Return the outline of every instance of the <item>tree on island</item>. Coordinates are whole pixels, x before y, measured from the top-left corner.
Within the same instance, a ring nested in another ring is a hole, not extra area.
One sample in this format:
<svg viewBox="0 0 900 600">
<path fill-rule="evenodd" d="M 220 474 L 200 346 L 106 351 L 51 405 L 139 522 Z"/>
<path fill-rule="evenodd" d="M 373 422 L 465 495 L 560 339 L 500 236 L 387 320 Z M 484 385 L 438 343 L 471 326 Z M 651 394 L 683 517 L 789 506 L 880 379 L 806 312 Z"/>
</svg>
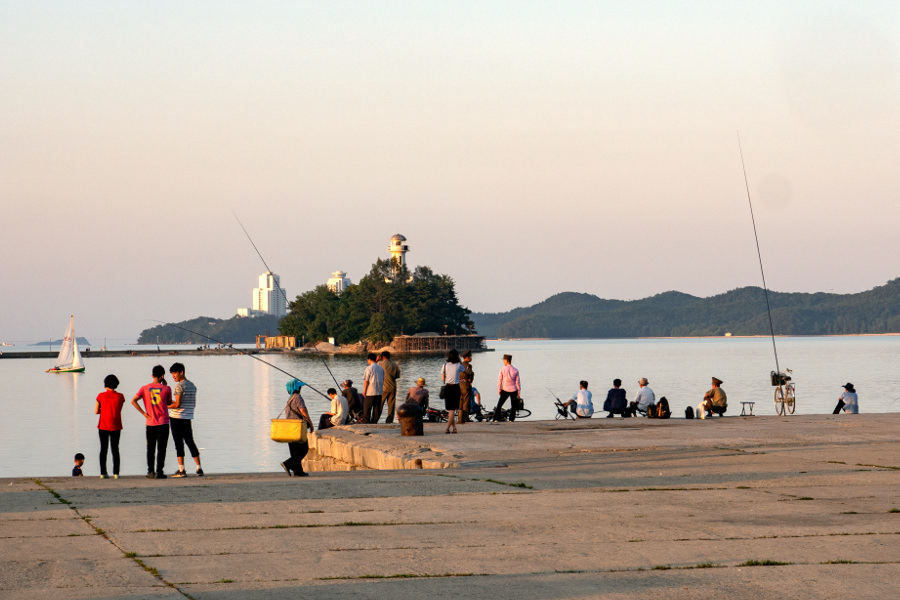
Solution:
<svg viewBox="0 0 900 600">
<path fill-rule="evenodd" d="M 300 295 L 288 305 L 288 314 L 278 323 L 281 333 L 309 341 L 319 341 L 334 337 L 338 343 L 352 343 L 362 340 L 373 342 L 389 342 L 395 335 L 428 332 L 456 334 L 469 334 L 475 324 L 469 317 L 471 311 L 459 304 L 451 277 L 434 273 L 429 267 L 419 266 L 412 273 L 395 260 L 378 259 L 373 265 L 371 271 L 356 284 L 348 286 L 340 295 L 333 292 L 324 284 Z"/>
</svg>

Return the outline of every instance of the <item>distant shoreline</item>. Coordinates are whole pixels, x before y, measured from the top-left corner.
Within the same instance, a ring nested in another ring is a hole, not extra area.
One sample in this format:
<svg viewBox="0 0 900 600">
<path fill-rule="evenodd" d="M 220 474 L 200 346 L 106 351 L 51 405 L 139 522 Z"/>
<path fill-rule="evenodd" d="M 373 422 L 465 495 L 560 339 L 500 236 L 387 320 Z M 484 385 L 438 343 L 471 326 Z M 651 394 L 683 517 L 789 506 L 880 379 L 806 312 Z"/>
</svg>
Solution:
<svg viewBox="0 0 900 600">
<path fill-rule="evenodd" d="M 599 338 L 595 337 L 573 338 L 531 337 L 501 338 L 486 338 L 485 342 L 526 341 L 590 341 L 613 340 L 661 340 L 684 339 L 746 339 L 761 338 L 770 339 L 770 335 L 717 335 L 713 336 L 657 336 L 635 337 L 617 337 Z M 798 334 L 784 335 L 776 334 L 774 338 L 813 338 L 836 337 L 883 337 L 900 336 L 900 332 L 894 333 L 869 333 L 847 334 Z"/>
</svg>

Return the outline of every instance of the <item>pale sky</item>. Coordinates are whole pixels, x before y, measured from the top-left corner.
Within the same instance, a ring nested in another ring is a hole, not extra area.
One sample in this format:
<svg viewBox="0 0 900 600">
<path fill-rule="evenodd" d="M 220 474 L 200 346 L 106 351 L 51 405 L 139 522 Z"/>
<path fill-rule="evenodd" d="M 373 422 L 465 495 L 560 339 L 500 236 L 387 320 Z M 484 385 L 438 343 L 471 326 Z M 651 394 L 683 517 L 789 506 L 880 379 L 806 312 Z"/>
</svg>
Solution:
<svg viewBox="0 0 900 600">
<path fill-rule="evenodd" d="M 356 283 L 399 231 L 409 239 L 409 262 L 453 276 L 461 302 L 474 311 L 502 311 L 533 304 L 561 291 L 589 292 L 605 298 L 636 299 L 673 289 L 705 297 L 761 282 L 736 137 L 740 131 L 769 286 L 777 291 L 858 293 L 899 276 L 900 185 L 900 3 L 884 1 L 548 2 L 26 2 L 1 0 L 0 5 L 0 262 L 0 341 L 20 342 L 62 337 L 69 314 L 75 313 L 77 332 L 99 347 L 103 337 L 130 342 L 155 319 L 177 321 L 201 315 L 227 318 L 246 305 L 263 267 L 231 213 L 234 208 L 291 298 L 318 285 L 340 268 Z"/>
</svg>

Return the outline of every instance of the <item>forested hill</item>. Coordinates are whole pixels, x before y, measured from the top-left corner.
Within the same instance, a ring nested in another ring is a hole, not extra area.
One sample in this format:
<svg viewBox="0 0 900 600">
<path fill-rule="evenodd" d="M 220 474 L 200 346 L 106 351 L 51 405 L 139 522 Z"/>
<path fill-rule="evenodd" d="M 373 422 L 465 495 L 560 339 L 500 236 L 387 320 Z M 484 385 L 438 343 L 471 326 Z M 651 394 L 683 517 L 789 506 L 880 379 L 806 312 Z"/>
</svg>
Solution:
<svg viewBox="0 0 900 600">
<path fill-rule="evenodd" d="M 163 324 L 141 331 L 137 344 L 174 344 L 178 343 L 203 344 L 214 344 L 213 340 L 218 340 L 224 343 L 255 343 L 255 336 L 261 334 L 278 335 L 278 318 L 273 315 L 248 318 L 234 317 L 230 319 L 219 319 L 208 317 L 199 317 L 174 324 Z"/>
<path fill-rule="evenodd" d="M 760 287 L 746 287 L 708 298 L 700 298 L 674 291 L 635 301 L 606 300 L 590 294 L 569 292 L 561 293 L 533 306 L 502 313 L 472 313 L 478 333 L 489 337 L 606 338 L 702 336 L 719 336 L 729 332 L 735 335 L 768 335 L 769 329 L 764 292 Z M 775 331 L 777 335 L 820 335 L 900 332 L 900 277 L 882 286 L 858 294 L 794 293 L 769 292 Z"/>
</svg>

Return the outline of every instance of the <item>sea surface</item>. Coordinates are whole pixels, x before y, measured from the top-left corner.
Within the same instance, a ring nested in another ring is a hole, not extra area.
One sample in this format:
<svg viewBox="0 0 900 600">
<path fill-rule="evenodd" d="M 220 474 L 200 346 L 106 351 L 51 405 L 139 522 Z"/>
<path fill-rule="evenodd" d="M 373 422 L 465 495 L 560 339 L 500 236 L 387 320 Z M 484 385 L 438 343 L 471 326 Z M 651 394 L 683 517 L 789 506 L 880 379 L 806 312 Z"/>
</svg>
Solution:
<svg viewBox="0 0 900 600">
<path fill-rule="evenodd" d="M 129 403 L 139 387 L 151 381 L 150 371 L 156 363 L 168 368 L 175 360 L 185 363 L 188 377 L 198 386 L 197 408 L 193 425 L 205 472 L 274 472 L 288 455 L 286 446 L 269 440 L 270 419 L 276 417 L 286 402 L 287 375 L 247 355 L 194 356 L 183 346 L 163 346 L 160 357 L 85 357 L 85 374 L 48 374 L 53 359 L 0 359 L 0 409 L 3 415 L 0 442 L 0 477 L 69 475 L 74 452 L 86 454 L 85 476 L 98 476 L 99 443 L 93 404 L 107 374 L 116 373 L 126 400 L 121 441 L 122 475 L 146 473 L 144 419 Z M 755 415 L 775 415 L 769 373 L 776 367 L 770 338 L 696 338 L 686 339 L 489 341 L 493 351 L 474 355 L 475 383 L 487 407 L 497 403 L 496 380 L 504 353 L 512 354 L 514 366 L 520 369 L 526 407 L 534 412 L 530 419 L 553 419 L 553 397 L 569 398 L 577 391 L 579 380 L 588 380 L 598 410 L 614 377 L 622 379 L 630 400 L 637 390 L 637 380 L 645 376 L 658 397 L 667 396 L 675 418 L 682 418 L 687 405 L 697 406 L 714 375 L 723 380 L 729 401 L 729 416 L 740 414 L 740 401 L 755 401 Z M 797 392 L 797 414 L 831 413 L 846 381 L 856 384 L 861 412 L 900 412 L 900 335 L 777 338 L 779 365 L 793 369 Z M 315 423 L 330 403 L 310 388 L 324 392 L 335 385 L 325 364 L 339 380 L 361 381 L 366 364 L 363 358 L 265 355 L 260 358 L 309 383 L 304 395 Z M 419 376 L 425 377 L 432 392 L 432 404 L 442 405 L 437 396 L 442 358 L 399 358 L 402 373 L 398 388 L 405 391 Z M 174 473 L 175 454 L 170 440 L 166 471 Z M 166 354 L 177 349 L 178 357 Z"/>
</svg>

